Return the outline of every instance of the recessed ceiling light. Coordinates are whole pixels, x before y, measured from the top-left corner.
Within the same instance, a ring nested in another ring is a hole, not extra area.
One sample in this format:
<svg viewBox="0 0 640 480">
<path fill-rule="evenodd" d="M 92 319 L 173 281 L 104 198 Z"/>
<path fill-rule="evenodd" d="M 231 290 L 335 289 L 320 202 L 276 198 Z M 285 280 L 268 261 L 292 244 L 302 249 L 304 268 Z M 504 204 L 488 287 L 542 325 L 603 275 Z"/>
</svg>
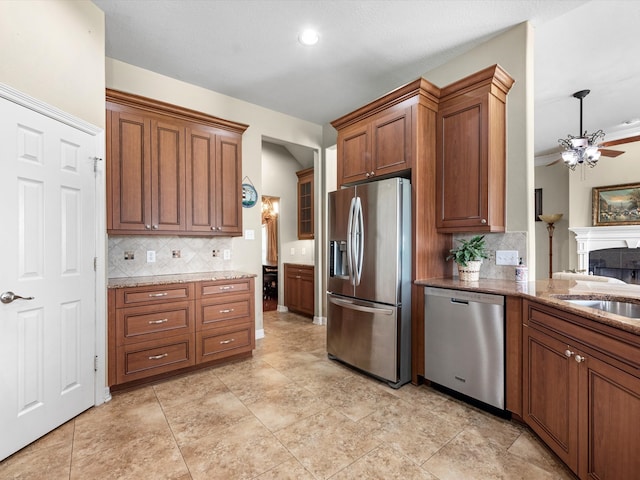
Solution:
<svg viewBox="0 0 640 480">
<path fill-rule="evenodd" d="M 312 46 L 318 43 L 319 39 L 318 31 L 311 29 L 304 29 L 300 34 L 298 38 L 300 43 L 306 46 Z"/>
<path fill-rule="evenodd" d="M 636 118 L 628 120 L 627 120 L 622 123 L 623 125 L 628 126 L 634 125 L 640 123 L 640 119 Z"/>
</svg>

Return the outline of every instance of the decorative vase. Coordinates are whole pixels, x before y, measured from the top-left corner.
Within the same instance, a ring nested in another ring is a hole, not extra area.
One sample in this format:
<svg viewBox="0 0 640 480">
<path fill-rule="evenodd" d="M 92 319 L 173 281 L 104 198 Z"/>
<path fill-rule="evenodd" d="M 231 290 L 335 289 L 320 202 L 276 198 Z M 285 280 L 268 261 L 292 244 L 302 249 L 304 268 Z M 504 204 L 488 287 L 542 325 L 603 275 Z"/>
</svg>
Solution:
<svg viewBox="0 0 640 480">
<path fill-rule="evenodd" d="M 479 280 L 480 267 L 482 263 L 482 259 L 477 261 L 468 261 L 466 266 L 458 264 L 459 277 L 461 281 L 472 282 Z"/>
</svg>

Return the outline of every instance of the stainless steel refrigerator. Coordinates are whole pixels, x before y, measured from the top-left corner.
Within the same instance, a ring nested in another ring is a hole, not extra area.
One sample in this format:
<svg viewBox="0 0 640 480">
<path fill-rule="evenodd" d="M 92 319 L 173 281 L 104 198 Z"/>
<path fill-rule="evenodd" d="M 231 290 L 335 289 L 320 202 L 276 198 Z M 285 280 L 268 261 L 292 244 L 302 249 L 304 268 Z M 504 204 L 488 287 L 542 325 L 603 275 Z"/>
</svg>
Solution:
<svg viewBox="0 0 640 480">
<path fill-rule="evenodd" d="M 397 388 L 410 380 L 411 308 L 411 187 L 408 179 L 392 178 L 342 189 L 329 194 L 329 267 L 328 284 L 327 347 L 329 357 L 340 361 L 385 381 L 392 387 Z"/>
</svg>

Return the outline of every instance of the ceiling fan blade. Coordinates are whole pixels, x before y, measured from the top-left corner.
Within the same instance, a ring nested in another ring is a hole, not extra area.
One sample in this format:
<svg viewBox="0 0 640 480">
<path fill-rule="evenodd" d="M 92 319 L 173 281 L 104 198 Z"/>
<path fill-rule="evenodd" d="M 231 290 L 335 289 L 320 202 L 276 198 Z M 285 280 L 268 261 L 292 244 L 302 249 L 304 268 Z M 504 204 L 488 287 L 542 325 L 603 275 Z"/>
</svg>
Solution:
<svg viewBox="0 0 640 480">
<path fill-rule="evenodd" d="M 625 153 L 624 151 L 605 149 L 599 149 L 600 152 L 602 156 L 615 158 L 616 157 Z"/>
<path fill-rule="evenodd" d="M 636 136 L 633 136 L 616 140 L 608 141 L 602 143 L 601 145 L 605 147 L 615 146 L 618 145 L 640 141 L 640 135 Z"/>
</svg>

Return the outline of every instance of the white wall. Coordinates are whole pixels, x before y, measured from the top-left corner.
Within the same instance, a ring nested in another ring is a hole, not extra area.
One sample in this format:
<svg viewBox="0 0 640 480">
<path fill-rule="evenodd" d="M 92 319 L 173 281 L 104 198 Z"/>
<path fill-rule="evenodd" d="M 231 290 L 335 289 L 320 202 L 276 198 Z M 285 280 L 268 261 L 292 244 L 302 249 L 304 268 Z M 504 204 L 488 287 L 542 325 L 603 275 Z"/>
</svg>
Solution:
<svg viewBox="0 0 640 480">
<path fill-rule="evenodd" d="M 535 276 L 534 268 L 535 244 L 533 209 L 534 175 L 533 139 L 533 30 L 529 23 L 523 23 L 439 67 L 424 73 L 423 77 L 440 87 L 444 87 L 475 72 L 497 63 L 516 80 L 507 97 L 507 174 L 506 229 L 510 232 L 530 232 L 527 237 L 528 251 L 523 256 L 528 259 L 531 278 Z"/>
<path fill-rule="evenodd" d="M 248 175 L 258 191 L 259 197 L 266 193 L 263 189 L 262 152 L 262 138 L 268 137 L 320 150 L 322 139 L 322 126 L 308 122 L 168 77 L 107 57 L 106 62 L 106 87 L 160 100 L 240 123 L 248 124 L 249 127 L 244 134 L 242 143 L 243 175 Z M 251 240 L 236 237 L 232 239 L 232 269 L 256 274 L 258 279 L 256 287 L 256 329 L 260 335 L 263 328 L 262 315 L 262 291 L 259 284 L 261 276 L 261 214 L 259 206 L 253 208 L 243 209 L 243 229 L 254 231 L 255 239 Z"/>
<path fill-rule="evenodd" d="M 563 213 L 563 218 L 556 223 L 553 235 L 553 248 L 552 271 L 561 271 L 570 268 L 569 247 L 570 240 L 575 242 L 573 235 L 567 230 L 570 224 L 569 171 L 564 165 L 560 163 L 550 166 L 535 167 L 535 188 L 542 188 L 542 214 Z M 548 278 L 549 270 L 549 236 L 546 223 L 540 221 L 535 223 L 536 251 L 536 279 L 543 279 Z"/>
<path fill-rule="evenodd" d="M 0 81 L 37 99 L 47 103 L 99 127 L 105 127 L 104 100 L 105 74 L 105 36 L 104 13 L 91 2 L 84 0 L 34 0 L 30 1 L 16 0 L 1 0 L 0 8 Z"/>
</svg>

